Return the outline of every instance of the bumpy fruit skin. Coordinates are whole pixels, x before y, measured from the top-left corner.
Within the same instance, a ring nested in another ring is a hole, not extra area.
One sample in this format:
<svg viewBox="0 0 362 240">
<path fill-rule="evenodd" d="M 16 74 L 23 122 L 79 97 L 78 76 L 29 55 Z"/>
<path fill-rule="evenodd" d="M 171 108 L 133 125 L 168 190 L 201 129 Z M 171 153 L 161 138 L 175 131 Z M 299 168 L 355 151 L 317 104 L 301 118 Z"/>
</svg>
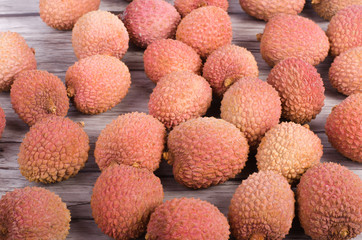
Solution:
<svg viewBox="0 0 362 240">
<path fill-rule="evenodd" d="M 99 168 L 102 170 L 115 163 L 128 165 L 142 168 L 146 168 L 151 171 L 155 171 L 159 166 L 163 150 L 166 136 L 166 131 L 164 125 L 156 119 L 149 115 L 142 113 L 135 112 L 120 116 L 103 129 L 97 140 L 94 155 Z"/>
<path fill-rule="evenodd" d="M 93 55 L 100 54 L 114 56 L 122 60 L 122 58 L 128 49 L 129 37 L 127 30 L 121 20 L 116 16 L 110 12 L 98 10 L 99 11 L 93 11 L 86 14 L 79 18 L 74 27 L 72 33 L 72 43 L 74 52 L 78 59 L 84 58 Z"/>
<path fill-rule="evenodd" d="M 312 0 L 311 2 L 314 10 L 316 11 L 318 15 L 326 20 L 330 21 L 335 14 L 340 10 L 345 8 L 351 5 L 355 5 L 362 4 L 362 0 Z"/>
<path fill-rule="evenodd" d="M 84 165 L 88 158 L 89 144 L 89 140 L 81 125 L 70 120 L 70 119 L 57 116 L 50 116 L 36 123 L 25 136 L 20 147 L 20 151 L 18 155 L 18 161 L 21 173 L 25 177 L 30 181 L 49 183 L 59 182 L 67 179 L 70 177 L 75 176 Z"/>
<path fill-rule="evenodd" d="M 65 79 L 67 87 L 68 96 L 73 98 L 77 109 L 81 112 L 87 114 L 98 114 L 106 111 L 117 105 L 126 95 L 131 84 L 131 76 L 128 67 L 121 61 L 115 57 L 103 55 L 95 55 L 80 60 L 77 62 L 67 70 Z"/>
<path fill-rule="evenodd" d="M 238 0 L 243 10 L 249 15 L 261 20 L 268 21 L 272 17 L 279 13 L 283 13 L 295 15 L 299 14 L 302 11 L 305 4 L 305 0 L 297 0 L 293 1 L 287 0 Z"/>
<path fill-rule="evenodd" d="M 333 87 L 337 89 L 337 91 L 346 95 L 350 95 L 354 93 L 362 92 L 362 46 L 347 50 L 335 58 L 329 70 L 329 80 Z"/>
<path fill-rule="evenodd" d="M 12 107 L 21 119 L 30 126 L 34 125 L 36 122 L 46 117 L 53 115 L 66 117 L 69 107 L 69 101 L 65 86 L 61 80 L 56 76 L 46 71 L 34 70 L 26 70 L 17 75 L 11 89 L 11 94 L 10 92 Z"/>
<path fill-rule="evenodd" d="M 229 5 L 227 0 L 174 0 L 174 5 L 178 12 L 180 13 L 182 17 L 184 17 L 191 12 L 196 9 L 201 7 L 210 6 L 215 6 L 220 8 L 227 12 Z"/>
<path fill-rule="evenodd" d="M 233 82 L 239 78 L 244 77 L 258 77 L 259 73 L 257 63 L 253 55 L 245 48 L 234 45 L 226 45 L 219 48 L 210 54 L 207 59 L 204 65 L 203 72 L 203 76 L 210 84 L 214 91 L 217 95 L 222 96 L 227 89 Z"/>
<path fill-rule="evenodd" d="M 196 9 L 189 14 L 184 18 L 182 20 L 177 29 L 176 35 L 176 39 L 183 42 L 192 47 L 193 47 L 202 58 L 206 58 L 209 54 L 218 48 L 222 46 L 227 44 L 231 44 L 232 38 L 232 30 L 231 21 L 229 15 L 222 9 L 218 7 L 212 6 L 207 6 Z"/>
<path fill-rule="evenodd" d="M 0 200 L 0 240 L 15 239 L 44 239 L 65 240 L 70 228 L 70 212 L 59 196 L 44 188 L 34 187 L 27 187 L 20 189 L 15 189 L 14 191 L 6 193 Z"/>
<path fill-rule="evenodd" d="M 351 95 L 348 97 L 338 105 L 333 108 L 331 113 L 328 117 L 326 121 L 325 129 L 328 140 L 335 149 L 343 155 L 348 158 L 354 161 L 362 162 L 362 124 L 362 93 L 357 93 Z"/>
<path fill-rule="evenodd" d="M 199 199 L 189 198 L 182 198 L 178 199 L 174 199 L 167 201 L 158 207 L 156 209 L 151 215 L 150 221 L 147 227 L 147 231 L 146 240 L 176 240 L 180 239 L 189 240 L 199 240 L 203 239 L 214 240 L 229 240 L 229 225 L 225 216 L 221 213 L 217 207 L 210 203 Z"/>
<path fill-rule="evenodd" d="M 1 139 L 2 134 L 6 125 L 6 120 L 4 111 L 0 106 L 0 139 Z"/>
<path fill-rule="evenodd" d="M 291 184 L 298 182 L 300 178 L 307 169 L 319 163 L 323 153 L 323 147 L 320 138 L 307 127 L 291 122 L 284 122 L 275 126 L 268 131 L 263 138 L 257 150 L 256 158 L 257 164 L 259 170 L 273 170 L 284 176 L 288 181 Z"/>
<path fill-rule="evenodd" d="M 176 180 L 188 187 L 196 189 L 201 188 L 206 188 L 212 185 L 216 185 L 224 182 L 238 174 L 244 167 L 248 157 L 249 147 L 246 139 L 242 133 L 232 124 L 221 119 L 209 118 L 199 118 L 189 120 L 175 127 L 169 134 L 167 144 L 169 151 L 169 157 L 168 162 L 173 165 L 173 173 Z"/>
<path fill-rule="evenodd" d="M 22 71 L 36 69 L 37 65 L 35 57 L 34 50 L 30 48 L 25 41 L 25 40 L 20 34 L 13 32 L 0 32 L 0 91 L 9 91 L 12 84 L 16 75 Z"/>
<path fill-rule="evenodd" d="M 174 7 L 169 3 L 163 0 L 133 0 L 126 8 L 121 17 L 128 31 L 132 42 L 136 45 L 142 48 L 146 48 L 150 44 L 156 40 L 161 39 L 173 38 L 175 35 L 177 27 L 181 19 L 180 15 Z"/>
<path fill-rule="evenodd" d="M 312 237 L 312 239 L 329 240 L 334 240 L 351 239 L 359 235 L 362 231 L 362 182 L 359 177 L 347 168 L 335 163 L 322 163 L 311 168 L 303 175 L 297 188 L 297 200 L 299 207 L 298 212 L 300 222 L 306 234 Z"/>
<path fill-rule="evenodd" d="M 59 30 L 71 30 L 78 19 L 83 15 L 91 11 L 98 10 L 100 4 L 100 0 L 41 0 L 39 2 L 40 16 L 43 21 L 49 26 Z"/>
<path fill-rule="evenodd" d="M 259 143 L 261 139 L 268 130 L 279 123 L 279 119 L 281 115 L 281 102 L 277 91 L 269 84 L 257 78 L 251 78 L 247 77 L 237 80 L 225 93 L 223 99 L 221 102 L 221 118 L 232 123 L 243 132 L 248 140 L 250 147 L 256 147 Z"/>
<path fill-rule="evenodd" d="M 237 240 L 260 239 L 283 239 L 288 233 L 292 225 L 292 221 L 294 217 L 294 194 L 285 178 L 273 171 L 261 171 L 251 175 L 245 180 L 241 184 L 237 189 L 231 200 L 228 216 L 232 234 Z"/>
<path fill-rule="evenodd" d="M 202 77 L 190 72 L 182 71 L 176 71 L 178 72 L 173 72 L 160 79 L 150 96 L 150 99 L 148 105 L 149 113 L 160 121 L 169 129 L 179 124 L 192 118 L 196 118 L 204 115 L 211 104 L 212 96 L 212 89 L 206 80 Z"/>
<path fill-rule="evenodd" d="M 331 48 L 330 51 L 333 56 L 338 56 L 343 52 L 349 49 L 360 46 L 362 45 L 362 20 L 362 5 L 353 5 L 337 12 L 335 16 L 331 20 L 326 33 L 329 39 Z"/>
<path fill-rule="evenodd" d="M 156 83 L 163 77 L 168 74 L 174 71 L 188 71 L 192 72 L 196 74 L 200 74 L 202 63 L 200 56 L 196 52 L 193 48 L 189 46 L 182 42 L 176 40 L 170 39 L 160 39 L 162 40 L 157 40 L 150 44 L 145 51 L 143 56 L 145 73 L 152 82 Z"/>
<path fill-rule="evenodd" d="M 294 58 L 288 58 L 278 63 L 271 71 L 266 81 L 273 86 L 278 91 L 282 104 L 282 117 L 288 120 L 298 123 L 302 123 L 309 122 L 316 117 L 316 115 L 320 113 L 324 104 L 324 98 L 325 100 L 323 81 L 316 68 L 307 62 Z"/>
<path fill-rule="evenodd" d="M 325 33 L 316 23 L 309 19 L 297 15 L 279 14 L 270 19 L 265 28 L 261 38 L 260 50 L 263 58 L 270 66 L 273 66 L 282 60 L 291 57 L 297 58 L 306 61 L 313 65 L 317 65 L 325 59 L 328 54 L 329 48 L 329 43 L 328 38 Z"/>
<path fill-rule="evenodd" d="M 119 240 L 125 240 L 138 238 L 145 232 L 151 213 L 162 203 L 164 195 L 160 179 L 146 169 L 140 169 L 122 164 L 109 167 L 103 171 L 97 180 L 93 189 L 93 193 L 91 199 L 92 214 L 98 226 L 104 233 L 113 238 Z"/>
</svg>

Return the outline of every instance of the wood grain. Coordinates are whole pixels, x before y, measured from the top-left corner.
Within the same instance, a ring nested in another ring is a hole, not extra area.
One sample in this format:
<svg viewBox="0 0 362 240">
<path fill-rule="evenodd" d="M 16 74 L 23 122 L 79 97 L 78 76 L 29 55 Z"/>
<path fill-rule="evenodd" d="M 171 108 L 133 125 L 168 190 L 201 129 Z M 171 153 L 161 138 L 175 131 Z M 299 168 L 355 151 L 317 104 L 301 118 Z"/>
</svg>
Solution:
<svg viewBox="0 0 362 240">
<path fill-rule="evenodd" d="M 110 111 L 96 116 L 84 115 L 76 111 L 72 104 L 68 115 L 73 121 L 85 121 L 85 130 L 90 137 L 91 147 L 89 159 L 84 169 L 76 176 L 66 181 L 57 184 L 47 185 L 28 182 L 20 173 L 18 169 L 17 156 L 22 139 L 29 129 L 26 124 L 21 121 L 11 108 L 9 93 L 0 93 L 0 103 L 6 113 L 7 125 L 0 142 L 0 197 L 7 192 L 17 188 L 28 186 L 39 186 L 44 187 L 60 195 L 67 204 L 72 214 L 71 230 L 67 239 L 110 239 L 98 229 L 91 215 L 90 200 L 93 185 L 100 173 L 93 156 L 94 145 L 101 130 L 120 114 L 133 111 L 148 112 L 147 106 L 150 94 L 155 85 L 148 79 L 143 71 L 143 50 L 131 45 L 123 60 L 131 71 L 132 79 L 131 89 L 125 99 Z M 71 43 L 71 32 L 54 30 L 41 21 L 38 12 L 38 0 L 1 0 L 0 9 L 0 31 L 15 31 L 24 36 L 28 44 L 35 49 L 39 69 L 46 70 L 58 76 L 64 81 L 65 72 L 76 60 Z M 223 213 L 227 214 L 230 200 L 236 188 L 248 175 L 256 170 L 255 159 L 251 156 L 244 170 L 234 179 L 230 180 L 223 184 L 202 190 L 191 190 L 179 184 L 174 180 L 171 167 L 162 161 L 160 168 L 154 173 L 161 178 L 165 193 L 165 200 L 180 197 L 194 197 L 209 201 L 217 206 Z M 326 89 L 326 96 L 325 105 L 321 113 L 310 124 L 311 129 L 321 138 L 324 149 L 323 162 L 330 161 L 340 163 L 362 177 L 362 165 L 345 158 L 332 148 L 328 141 L 324 131 L 324 124 L 333 106 L 341 102 L 345 97 L 332 88 L 328 80 L 328 69 L 333 59 L 329 56 L 324 62 L 316 67 L 323 78 Z M 259 44 L 256 40 L 256 34 L 263 32 L 265 22 L 254 19 L 243 12 L 237 0 L 229 0 L 229 13 L 231 17 L 233 29 L 233 43 L 245 47 L 252 52 L 258 63 L 261 79 L 265 81 L 271 68 L 262 60 L 259 50 Z M 123 0 L 103 0 L 100 8 L 118 14 L 124 10 L 128 3 Z M 326 31 L 328 23 L 316 15 L 308 3 L 301 15 L 313 19 Z M 286 239 L 311 239 L 304 235 L 296 217 L 292 229 Z M 218 102 L 211 107 L 210 114 L 217 112 Z"/>
</svg>

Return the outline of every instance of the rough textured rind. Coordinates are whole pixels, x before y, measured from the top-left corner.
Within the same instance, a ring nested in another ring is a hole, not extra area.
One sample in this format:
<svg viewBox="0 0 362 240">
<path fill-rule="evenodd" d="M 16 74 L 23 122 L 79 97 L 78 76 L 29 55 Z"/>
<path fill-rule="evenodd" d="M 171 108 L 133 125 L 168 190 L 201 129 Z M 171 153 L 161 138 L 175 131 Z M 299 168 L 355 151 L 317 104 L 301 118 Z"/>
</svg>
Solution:
<svg viewBox="0 0 362 240">
<path fill-rule="evenodd" d="M 174 0 L 174 5 L 178 12 L 180 13 L 182 17 L 184 17 L 191 12 L 196 9 L 201 7 L 210 6 L 214 6 L 219 7 L 225 11 L 227 12 L 229 6 L 228 1 L 229 0 Z"/>
<path fill-rule="evenodd" d="M 234 45 L 226 45 L 219 48 L 210 54 L 207 59 L 204 65 L 203 72 L 203 76 L 210 84 L 216 94 L 220 96 L 224 94 L 228 87 L 237 79 L 243 77 L 258 77 L 259 73 L 257 63 L 253 55 L 245 48 Z"/>
<path fill-rule="evenodd" d="M 30 48 L 25 41 L 25 40 L 20 34 L 13 32 L 0 32 L 0 91 L 9 91 L 12 84 L 16 75 L 22 71 L 36 69 L 37 65 L 35 57 L 34 50 Z"/>
<path fill-rule="evenodd" d="M 100 0 L 41 0 L 39 2 L 40 18 L 49 26 L 59 30 L 71 30 L 78 19 L 83 15 L 91 11 L 98 10 L 100 4 Z"/>
<path fill-rule="evenodd" d="M 139 169 L 134 167 L 123 165 L 117 165 L 110 167 L 103 171 L 97 180 L 93 189 L 93 193 L 91 199 L 92 214 L 98 226 L 104 233 L 113 238 L 119 240 L 126 240 L 140 237 L 146 230 L 150 215 L 157 207 L 162 204 L 164 194 L 160 179 L 146 169 Z"/>
<path fill-rule="evenodd" d="M 260 49 L 263 59 L 271 66 L 273 66 L 282 60 L 290 57 L 294 57 L 306 61 L 313 65 L 317 65 L 327 57 L 329 49 L 329 42 L 325 33 L 316 23 L 309 19 L 297 15 L 279 14 L 269 20 L 265 27 L 264 32 L 262 35 Z"/>
<path fill-rule="evenodd" d="M 126 8 L 122 15 L 120 16 L 124 22 L 130 36 L 132 42 L 138 46 L 144 48 L 156 40 L 161 39 L 174 38 L 177 27 L 181 19 L 180 15 L 174 7 L 169 3 L 163 0 L 133 0 Z"/>
<path fill-rule="evenodd" d="M 261 20 L 268 21 L 269 19 L 277 14 L 282 13 L 297 15 L 302 11 L 306 1 L 304 0 L 292 0 L 294 1 L 286 0 L 238 0 L 243 10 L 248 14 L 256 18 Z"/>
<path fill-rule="evenodd" d="M 189 120 L 175 127 L 169 134 L 167 144 L 169 150 L 168 155 L 168 162 L 173 165 L 173 173 L 176 180 L 188 187 L 196 189 L 201 188 L 206 188 L 210 186 L 222 183 L 233 177 L 240 172 L 244 167 L 248 157 L 249 147 L 246 139 L 242 133 L 232 124 L 221 119 L 209 118 L 199 118 Z"/>
<path fill-rule="evenodd" d="M 218 48 L 222 46 L 227 44 L 231 44 L 232 38 L 232 30 L 231 21 L 229 15 L 222 9 L 218 7 L 212 6 L 208 6 L 199 8 L 193 11 L 184 18 L 179 25 L 177 29 L 176 35 L 176 39 L 183 42 L 192 47 L 193 47 L 202 58 L 206 58 L 209 54 Z"/>
<path fill-rule="evenodd" d="M 337 56 L 343 52 L 349 49 L 360 46 L 362 45 L 362 20 L 362 5 L 353 5 L 339 11 L 331 20 L 328 26 L 326 33 L 329 39 L 331 48 L 330 51 L 333 56 Z"/>
<path fill-rule="evenodd" d="M 281 115 L 281 102 L 277 91 L 269 84 L 257 78 L 251 78 L 248 77 L 237 80 L 225 93 L 221 105 L 221 118 L 236 125 L 244 134 L 248 140 L 250 147 L 256 147 L 265 133 L 265 132 L 275 125 L 279 124 L 279 119 Z"/>
<path fill-rule="evenodd" d="M 311 2 L 314 10 L 316 11 L 319 16 L 329 21 L 338 11 L 347 7 L 351 5 L 355 5 L 362 4 L 362 0 L 312 0 Z"/>
<path fill-rule="evenodd" d="M 14 191 L 6 193 L 0 200 L 0 240 L 21 239 L 42 239 L 65 240 L 69 232 L 71 219 L 70 216 L 70 212 L 67 208 L 66 204 L 62 201 L 60 197 L 47 189 L 36 187 L 27 187 L 20 189 L 15 189 Z"/>
<path fill-rule="evenodd" d="M 69 101 L 65 86 L 61 80 L 56 76 L 46 71 L 34 70 L 26 70 L 17 75 L 11 89 L 10 95 L 11 99 L 12 107 L 22 120 L 30 126 L 34 125 L 38 121 L 44 118 L 53 115 L 66 117 L 69 107 Z"/>
<path fill-rule="evenodd" d="M 241 184 L 237 189 L 231 200 L 228 216 L 232 234 L 237 240 L 262 239 L 283 239 L 289 231 L 292 226 L 292 221 L 294 217 L 294 194 L 288 182 L 280 175 L 272 171 L 261 171 L 251 175 L 245 180 Z"/>
<path fill-rule="evenodd" d="M 203 239 L 212 240 L 229 240 L 229 225 L 226 218 L 219 210 L 219 209 L 210 203 L 199 199 L 189 198 L 182 198 L 178 199 L 174 199 L 167 201 L 158 207 L 156 209 L 151 215 L 150 221 L 147 227 L 147 231 L 146 240 L 177 240 L 181 239 L 186 240 L 199 240 Z"/>
<path fill-rule="evenodd" d="M 273 170 L 284 176 L 291 185 L 297 182 L 307 169 L 319 163 L 323 153 L 323 148 L 320 138 L 307 127 L 291 122 L 284 122 L 275 126 L 268 131 L 262 139 L 257 151 L 256 157 L 258 169 L 261 170 Z"/>
<path fill-rule="evenodd" d="M 50 116 L 36 123 L 25 136 L 21 145 L 18 157 L 19 168 L 22 174 L 30 181 L 49 183 L 59 182 L 67 179 L 70 177 L 75 176 L 84 165 L 88 158 L 89 144 L 89 140 L 81 125 L 70 120 L 70 119 L 57 116 Z"/>
<path fill-rule="evenodd" d="M 99 168 L 102 170 L 115 163 L 128 165 L 141 168 L 146 168 L 151 171 L 155 171 L 159 167 L 166 137 L 166 131 L 164 125 L 156 119 L 149 115 L 142 113 L 135 112 L 122 115 L 108 125 L 102 131 L 97 140 L 94 155 Z"/>
<path fill-rule="evenodd" d="M 4 111 L 0 106 L 0 139 L 1 139 L 2 134 L 6 125 L 6 120 Z"/>
<path fill-rule="evenodd" d="M 65 79 L 67 87 L 68 96 L 73 98 L 77 109 L 83 113 L 90 114 L 98 114 L 106 111 L 117 105 L 126 95 L 131 84 L 131 76 L 128 67 L 121 61 L 115 57 L 103 55 L 95 55 L 80 60 L 77 62 L 67 70 Z"/>
<path fill-rule="evenodd" d="M 302 123 L 309 122 L 317 116 L 321 111 L 324 104 L 324 98 L 325 100 L 323 81 L 316 68 L 310 64 L 302 60 L 294 58 L 288 58 L 278 63 L 271 71 L 266 81 L 273 86 L 278 91 L 282 104 L 282 117 L 288 120 L 298 123 Z"/>
<path fill-rule="evenodd" d="M 329 80 L 332 86 L 337 89 L 337 91 L 341 93 L 346 95 L 350 95 L 354 93 L 362 92 L 362 46 L 358 47 L 347 50 L 335 58 L 329 70 Z"/>
<path fill-rule="evenodd" d="M 297 201 L 299 206 L 298 213 L 301 225 L 306 233 L 314 239 L 327 240 L 334 240 L 351 239 L 359 235 L 362 231 L 362 181 L 358 176 L 347 168 L 335 163 L 322 163 L 308 170 L 302 177 L 297 189 Z"/>
<path fill-rule="evenodd" d="M 348 97 L 338 105 L 333 108 L 331 113 L 328 117 L 326 121 L 325 130 L 328 137 L 328 140 L 336 150 L 346 157 L 354 161 L 362 162 L 362 103 L 362 93 L 357 93 L 351 95 Z"/>
<path fill-rule="evenodd" d="M 99 10 L 90 12 L 82 16 L 76 23 L 72 32 L 72 44 L 74 52 L 78 59 L 87 57 L 93 55 L 100 54 L 114 56 L 122 60 L 122 58 L 128 49 L 129 37 L 127 30 L 121 20 L 113 14 L 109 12 Z"/>
<path fill-rule="evenodd" d="M 150 44 L 145 51 L 143 56 L 144 64 L 144 69 L 147 76 L 152 81 L 156 83 L 163 77 L 168 74 L 174 71 L 188 71 L 192 72 L 196 74 L 200 74 L 202 63 L 200 56 L 196 52 L 193 48 L 180 41 L 169 39 L 160 39 L 162 40 L 157 40 Z"/>
<path fill-rule="evenodd" d="M 206 80 L 202 77 L 190 72 L 182 71 L 173 72 L 160 79 L 152 93 L 148 104 L 149 114 L 161 121 L 167 128 L 171 128 L 189 119 L 199 117 L 205 114 L 211 103 L 212 97 L 212 89 Z"/>
</svg>

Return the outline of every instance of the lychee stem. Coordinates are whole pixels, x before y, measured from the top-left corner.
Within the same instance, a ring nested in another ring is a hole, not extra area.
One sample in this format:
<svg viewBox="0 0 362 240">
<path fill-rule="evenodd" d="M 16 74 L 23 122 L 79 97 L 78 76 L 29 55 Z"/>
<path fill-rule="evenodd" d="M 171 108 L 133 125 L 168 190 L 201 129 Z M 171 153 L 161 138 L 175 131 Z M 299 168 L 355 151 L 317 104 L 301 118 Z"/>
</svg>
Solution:
<svg viewBox="0 0 362 240">
<path fill-rule="evenodd" d="M 56 110 L 57 108 L 52 99 L 49 99 L 48 105 L 48 109 L 47 109 L 49 113 L 54 114 L 56 114 Z"/>
<path fill-rule="evenodd" d="M 349 233 L 348 229 L 344 228 L 342 228 L 340 232 L 339 233 L 339 234 L 342 239 L 346 238 L 349 234 Z"/>
<path fill-rule="evenodd" d="M 171 158 L 170 159 L 170 155 L 169 152 L 163 152 L 162 156 L 165 161 L 170 165 L 173 165 L 173 162 Z"/>
<path fill-rule="evenodd" d="M 302 126 L 308 129 L 310 129 L 310 126 L 307 124 L 306 124 L 302 125 Z"/>
<path fill-rule="evenodd" d="M 250 238 L 249 240 L 264 240 L 265 238 L 264 234 L 258 233 L 254 233 Z"/>
<path fill-rule="evenodd" d="M 75 88 L 69 87 L 67 89 L 67 95 L 70 99 L 71 98 L 73 97 L 75 93 L 74 89 Z"/>
<path fill-rule="evenodd" d="M 257 41 L 259 41 L 260 42 L 262 38 L 263 34 L 262 33 L 258 33 L 256 36 Z"/>
<path fill-rule="evenodd" d="M 232 85 L 235 81 L 235 80 L 239 78 L 239 76 L 234 76 L 226 78 L 224 82 L 224 86 L 227 88 Z"/>
<path fill-rule="evenodd" d="M 34 48 L 30 48 L 30 49 L 33 53 L 35 56 L 35 52 L 36 53 Z"/>
<path fill-rule="evenodd" d="M 312 0 L 311 3 L 314 4 L 319 4 L 320 2 L 320 0 Z"/>
<path fill-rule="evenodd" d="M 83 121 L 81 121 L 77 123 L 80 127 L 84 128 L 85 124 Z"/>
</svg>

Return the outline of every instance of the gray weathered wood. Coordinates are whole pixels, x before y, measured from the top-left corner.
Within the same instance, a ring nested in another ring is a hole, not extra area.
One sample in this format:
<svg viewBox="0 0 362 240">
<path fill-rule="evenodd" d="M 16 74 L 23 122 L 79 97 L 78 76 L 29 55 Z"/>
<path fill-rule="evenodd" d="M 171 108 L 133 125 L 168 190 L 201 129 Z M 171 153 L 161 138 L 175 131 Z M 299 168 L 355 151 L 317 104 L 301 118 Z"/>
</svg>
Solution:
<svg viewBox="0 0 362 240">
<path fill-rule="evenodd" d="M 21 121 L 11 108 L 9 93 L 0 93 L 0 104 L 6 112 L 7 125 L 0 142 L 0 197 L 7 192 L 17 188 L 28 186 L 39 186 L 44 187 L 60 195 L 67 204 L 72 214 L 71 230 L 67 239 L 110 239 L 98 229 L 91 215 L 90 200 L 93 185 L 100 173 L 93 156 L 94 146 L 98 135 L 103 128 L 120 114 L 135 111 L 148 112 L 147 106 L 150 93 L 155 85 L 148 79 L 143 71 L 143 50 L 131 45 L 123 60 L 132 72 L 132 83 L 129 93 L 121 103 L 108 112 L 94 116 L 84 115 L 76 111 L 72 103 L 68 115 L 73 121 L 85 121 L 85 130 L 90 137 L 91 147 L 89 159 L 85 166 L 78 175 L 66 181 L 57 184 L 47 185 L 27 182 L 18 169 L 17 156 L 20 144 L 29 127 Z M 46 70 L 60 77 L 63 81 L 67 68 L 77 60 L 72 50 L 71 37 L 71 32 L 54 30 L 41 21 L 38 12 L 38 0 L 0 0 L 0 31 L 15 31 L 24 36 L 29 45 L 35 49 L 39 69 Z M 161 178 L 165 193 L 165 200 L 180 197 L 194 197 L 209 201 L 217 206 L 223 213 L 227 214 L 230 200 L 237 186 L 252 172 L 256 171 L 255 159 L 250 158 L 241 174 L 221 185 L 201 190 L 191 190 L 177 183 L 173 178 L 172 168 L 163 161 L 155 174 Z M 341 102 L 345 97 L 332 88 L 328 80 L 328 69 L 333 59 L 329 56 L 324 62 L 316 67 L 323 78 L 326 89 L 326 96 L 325 105 L 321 113 L 310 124 L 311 129 L 320 137 L 324 146 L 324 154 L 321 161 L 331 161 L 339 163 L 347 167 L 361 177 L 362 173 L 362 165 L 348 160 L 331 147 L 324 132 L 325 121 L 333 106 Z M 269 74 L 270 68 L 261 57 L 259 50 L 259 44 L 256 40 L 256 34 L 263 31 L 265 22 L 254 19 L 243 12 L 237 0 L 230 0 L 229 11 L 233 26 L 233 43 L 245 47 L 253 53 L 258 63 L 261 79 L 265 80 Z M 123 11 L 129 2 L 122 0 L 102 0 L 101 9 L 117 14 Z M 326 31 L 328 23 L 316 15 L 308 3 L 301 15 L 313 19 Z M 296 217 L 292 229 L 286 239 L 311 239 L 304 235 Z"/>
</svg>

